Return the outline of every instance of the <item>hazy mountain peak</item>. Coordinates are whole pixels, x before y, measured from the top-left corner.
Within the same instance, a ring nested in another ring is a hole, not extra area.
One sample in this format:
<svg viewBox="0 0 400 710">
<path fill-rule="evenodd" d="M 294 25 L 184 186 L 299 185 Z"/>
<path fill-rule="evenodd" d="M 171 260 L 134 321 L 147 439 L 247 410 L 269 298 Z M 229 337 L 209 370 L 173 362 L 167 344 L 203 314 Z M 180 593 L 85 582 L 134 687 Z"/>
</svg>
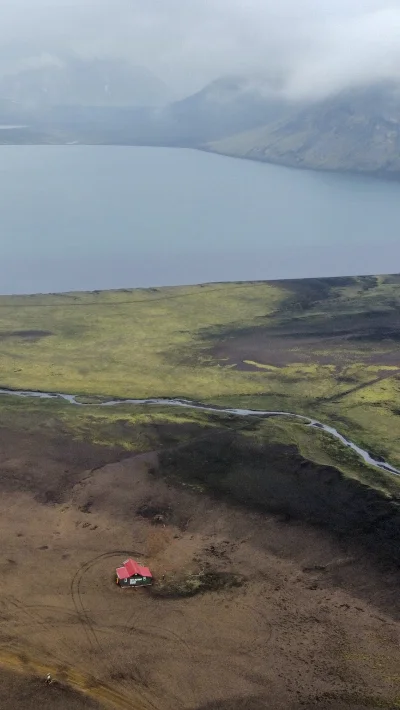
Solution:
<svg viewBox="0 0 400 710">
<path fill-rule="evenodd" d="M 45 53 L 20 62 L 20 67 L 0 77 L 0 95 L 24 104 L 36 106 L 49 105 L 133 105 L 158 105 L 166 102 L 169 97 L 169 92 L 165 84 L 144 67 L 133 65 L 127 61 L 115 58 L 86 58 L 75 56 L 56 56 Z"/>
<path fill-rule="evenodd" d="M 233 74 L 220 77 L 211 82 L 198 92 L 197 95 L 206 97 L 210 100 L 221 100 L 228 101 L 243 96 L 255 96 L 272 100 L 280 100 L 280 94 L 278 86 L 272 80 L 261 75 L 235 75 Z"/>
<path fill-rule="evenodd" d="M 230 137 L 211 145 L 211 149 L 221 153 L 299 167 L 329 170 L 357 171 L 396 177 L 400 176 L 400 83 L 389 81 L 341 91 L 335 95 L 323 100 L 310 102 L 299 110 L 295 110 L 284 120 L 276 124 L 266 122 L 263 127 Z"/>
</svg>

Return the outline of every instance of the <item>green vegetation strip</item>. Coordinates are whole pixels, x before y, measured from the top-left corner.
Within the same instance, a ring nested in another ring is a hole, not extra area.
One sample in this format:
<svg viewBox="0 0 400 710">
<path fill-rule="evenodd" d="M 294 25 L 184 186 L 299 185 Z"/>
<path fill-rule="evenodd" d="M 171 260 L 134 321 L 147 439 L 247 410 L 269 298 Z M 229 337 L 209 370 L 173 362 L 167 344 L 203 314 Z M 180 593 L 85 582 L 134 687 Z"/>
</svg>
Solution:
<svg viewBox="0 0 400 710">
<path fill-rule="evenodd" d="M 342 433 L 376 456 L 381 456 L 396 466 L 400 466 L 400 373 L 398 311 L 400 304 L 400 278 L 392 276 L 309 280 L 288 282 L 212 284 L 193 287 L 50 295 L 4 297 L 0 299 L 0 364 L 3 387 L 76 393 L 86 398 L 109 397 L 179 397 L 226 406 L 284 410 L 312 416 L 334 426 Z M 110 441 L 116 431 L 114 422 L 123 418 L 121 413 L 94 414 L 90 408 L 91 423 L 100 439 Z M 65 418 L 78 421 L 77 415 L 69 414 Z M 98 423 L 106 420 L 102 434 Z M 125 413 L 127 420 L 138 415 Z"/>
<path fill-rule="evenodd" d="M 46 433 L 51 437 L 68 437 L 102 446 L 111 447 L 134 454 L 156 451 L 162 452 L 188 445 L 200 445 L 206 450 L 214 435 L 218 437 L 226 433 L 233 436 L 233 442 L 238 436 L 243 441 L 247 439 L 251 446 L 259 447 L 279 445 L 290 447 L 306 460 L 313 462 L 319 467 L 335 467 L 345 476 L 377 490 L 387 496 L 400 496 L 400 478 L 365 464 L 359 456 L 323 430 L 310 428 L 296 420 L 283 418 L 248 418 L 220 413 L 170 407 L 120 405 L 102 408 L 95 405 L 78 408 L 56 399 L 44 400 L 3 396 L 0 400 L 0 427 L 40 434 Z M 270 459 L 267 451 L 264 457 L 266 465 L 273 471 L 277 461 Z"/>
</svg>

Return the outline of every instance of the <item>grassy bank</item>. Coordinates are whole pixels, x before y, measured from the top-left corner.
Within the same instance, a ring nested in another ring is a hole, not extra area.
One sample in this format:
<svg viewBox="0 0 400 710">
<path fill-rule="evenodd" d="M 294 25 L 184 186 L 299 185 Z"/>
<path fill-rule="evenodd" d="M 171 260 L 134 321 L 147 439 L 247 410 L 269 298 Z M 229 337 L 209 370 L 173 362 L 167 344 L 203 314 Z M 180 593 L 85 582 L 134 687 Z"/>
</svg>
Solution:
<svg viewBox="0 0 400 710">
<path fill-rule="evenodd" d="M 150 451 L 167 452 L 187 446 L 202 449 L 206 456 L 211 441 L 212 446 L 217 442 L 224 442 L 226 435 L 233 444 L 238 440 L 243 444 L 257 447 L 272 446 L 284 446 L 277 457 L 266 450 L 263 457 L 272 472 L 277 464 L 291 467 L 287 455 L 288 449 L 319 467 L 335 467 L 347 477 L 380 491 L 385 495 L 397 497 L 400 493 L 400 478 L 365 464 L 356 453 L 322 430 L 309 428 L 304 424 L 291 419 L 273 417 L 265 419 L 254 417 L 245 419 L 238 416 L 195 410 L 183 410 L 172 407 L 133 407 L 126 405 L 110 408 L 101 408 L 95 405 L 79 408 L 56 399 L 49 400 L 27 399 L 6 396 L 0 398 L 0 427 L 39 434 L 45 432 L 53 439 L 68 437 L 106 447 L 114 447 L 134 455 Z M 218 454 L 221 464 L 227 460 L 225 449 Z M 188 480 L 192 477 L 193 465 L 188 466 Z"/>
<path fill-rule="evenodd" d="M 123 397 L 181 396 L 215 404 L 286 410 L 315 416 L 337 428 L 374 453 L 400 465 L 400 359 L 398 353 L 400 334 L 397 315 L 400 304 L 400 276 L 270 282 L 215 284 L 191 287 L 35 296 L 4 297 L 0 299 L 0 351 L 1 385 L 6 387 Z M 121 417 L 121 409 L 118 414 L 107 414 L 107 420 Z M 105 415 L 93 414 L 93 421 L 99 422 Z M 137 415 L 126 413 L 126 419 Z"/>
</svg>

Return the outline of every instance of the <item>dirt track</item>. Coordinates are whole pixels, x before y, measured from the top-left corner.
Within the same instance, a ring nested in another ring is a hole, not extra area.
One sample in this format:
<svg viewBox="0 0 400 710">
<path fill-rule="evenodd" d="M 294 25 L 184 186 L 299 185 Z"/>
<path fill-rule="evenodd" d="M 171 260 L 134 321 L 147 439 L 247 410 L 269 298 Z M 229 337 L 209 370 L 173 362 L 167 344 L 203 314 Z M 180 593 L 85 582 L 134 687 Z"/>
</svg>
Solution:
<svg viewBox="0 0 400 710">
<path fill-rule="evenodd" d="M 2 544 L 0 560 L 0 659 L 8 665 L 42 676 L 49 669 L 59 681 L 82 687 L 91 698 L 75 697 L 73 708 L 96 707 L 96 698 L 105 706 L 143 710 L 190 708 L 205 710 L 286 710 L 324 708 L 361 710 L 373 707 L 391 707 L 400 696 L 397 580 L 393 573 L 378 572 L 357 551 L 344 544 L 341 548 L 317 529 L 226 506 L 197 493 L 171 488 L 146 470 L 157 461 L 152 455 L 106 465 L 122 453 L 54 439 L 44 432 L 42 438 L 2 430 L 0 434 L 0 525 Z M 114 583 L 114 568 L 129 555 L 147 561 L 157 576 L 211 569 L 245 575 L 246 581 L 241 588 L 184 599 L 157 599 L 146 590 L 120 590 Z M 6 671 L 0 678 L 0 708 L 26 709 L 28 696 L 33 707 L 63 709 L 71 706 L 71 691 L 58 684 L 47 689 L 43 682 Z M 143 504 L 168 511 L 164 528 L 137 514 Z"/>
</svg>

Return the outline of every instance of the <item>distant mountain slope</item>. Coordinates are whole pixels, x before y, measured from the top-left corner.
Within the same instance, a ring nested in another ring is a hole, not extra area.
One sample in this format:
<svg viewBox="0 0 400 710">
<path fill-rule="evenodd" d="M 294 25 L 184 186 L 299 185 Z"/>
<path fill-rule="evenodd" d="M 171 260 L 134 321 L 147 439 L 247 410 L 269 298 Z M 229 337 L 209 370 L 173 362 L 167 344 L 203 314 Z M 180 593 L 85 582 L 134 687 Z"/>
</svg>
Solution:
<svg viewBox="0 0 400 710">
<path fill-rule="evenodd" d="M 51 57 L 48 63 L 41 66 L 35 66 L 0 77 L 0 96 L 34 107 L 69 105 L 104 106 L 118 106 L 159 105 L 171 99 L 166 85 L 145 68 L 133 66 L 128 62 L 116 59 L 85 59 L 73 56 L 59 58 Z"/>
<path fill-rule="evenodd" d="M 31 112 L 25 107 L 12 100 L 0 98 L 0 125 L 9 124 L 19 124 L 24 123 L 32 118 Z"/>
<path fill-rule="evenodd" d="M 21 83 L 13 75 L 13 97 L 1 98 L 5 79 L 0 80 L 0 124 L 21 124 L 27 128 L 21 131 L 1 131 L 0 143 L 45 142 L 196 147 L 227 155 L 310 169 L 357 172 L 400 179 L 400 85 L 389 84 L 350 90 L 320 102 L 294 104 L 277 96 L 260 82 L 243 77 L 223 77 L 211 83 L 198 92 L 182 100 L 160 106 L 135 105 L 139 98 L 144 99 L 133 79 L 132 68 L 120 62 L 91 61 L 83 69 L 78 60 L 77 65 L 26 70 L 19 74 Z M 34 75 L 39 83 L 27 81 Z M 78 77 L 78 64 L 82 69 L 82 76 Z M 23 96 L 26 101 L 18 103 L 16 99 Z M 146 90 L 152 93 L 151 80 Z M 103 84 L 107 74 L 110 83 Z M 41 99 L 40 85 L 45 96 Z"/>
<path fill-rule="evenodd" d="M 175 102 L 160 110 L 157 116 L 157 122 L 171 139 L 182 144 L 196 145 L 205 141 L 216 140 L 236 133 L 240 131 L 251 129 L 281 119 L 288 112 L 288 103 L 275 97 L 264 88 L 261 82 L 238 76 L 227 76 L 212 82 L 198 92 L 180 101 Z"/>
<path fill-rule="evenodd" d="M 34 123 L 37 128 L 46 132 L 56 130 L 74 136 L 80 143 L 101 143 L 143 145 L 154 145 L 198 147 L 205 142 L 212 141 L 283 118 L 288 112 L 288 102 L 275 98 L 256 82 L 240 77 L 226 77 L 213 82 L 200 91 L 184 99 L 162 106 L 112 106 L 80 104 L 66 105 L 65 101 L 56 105 L 43 104 L 37 108 Z"/>
<path fill-rule="evenodd" d="M 223 154 L 304 168 L 363 172 L 391 177 L 400 177 L 400 87 L 391 85 L 383 86 L 343 93 L 337 96 L 302 109 L 282 122 L 239 134 L 206 146 L 210 150 Z"/>
</svg>

